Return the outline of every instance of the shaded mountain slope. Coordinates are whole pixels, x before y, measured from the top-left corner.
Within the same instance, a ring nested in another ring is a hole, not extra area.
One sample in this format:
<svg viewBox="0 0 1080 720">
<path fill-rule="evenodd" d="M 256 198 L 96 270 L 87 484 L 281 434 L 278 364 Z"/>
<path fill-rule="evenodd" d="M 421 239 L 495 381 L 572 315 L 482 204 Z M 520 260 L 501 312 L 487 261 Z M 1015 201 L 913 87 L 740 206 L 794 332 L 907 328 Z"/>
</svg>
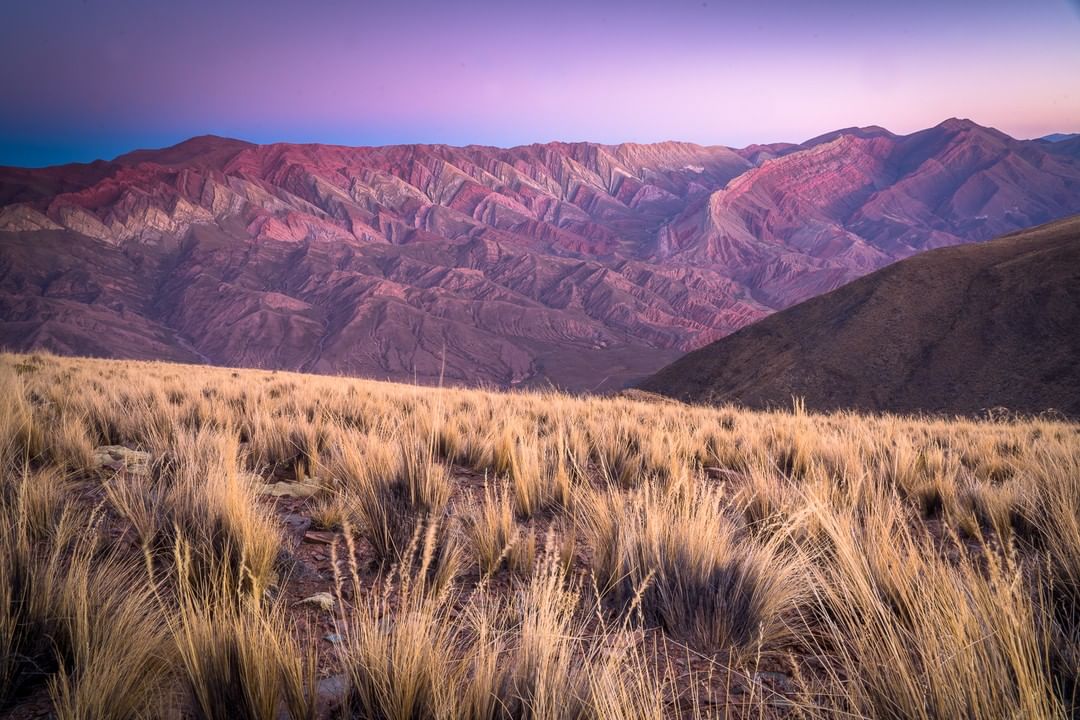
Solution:
<svg viewBox="0 0 1080 720">
<path fill-rule="evenodd" d="M 823 410 L 854 408 L 873 411 L 973 413 L 999 406 L 1028 414 L 1053 409 L 1080 417 L 1080 215 L 985 243 L 935 250 L 904 260 L 824 295 L 777 313 L 676 361 L 641 384 L 642 389 L 689 400 L 717 403 L 733 402 L 752 407 L 790 406 L 793 396 L 804 398 L 808 408 Z"/>
</svg>

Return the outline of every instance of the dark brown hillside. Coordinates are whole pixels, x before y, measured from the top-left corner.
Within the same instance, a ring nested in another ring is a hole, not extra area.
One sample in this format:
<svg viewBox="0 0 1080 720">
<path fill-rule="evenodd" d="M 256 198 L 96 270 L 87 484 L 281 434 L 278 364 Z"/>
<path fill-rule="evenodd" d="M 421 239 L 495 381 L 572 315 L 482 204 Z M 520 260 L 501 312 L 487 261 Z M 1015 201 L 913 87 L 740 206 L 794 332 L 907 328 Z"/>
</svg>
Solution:
<svg viewBox="0 0 1080 720">
<path fill-rule="evenodd" d="M 935 412 L 968 414 L 999 406 L 1027 414 L 1052 409 L 1080 416 L 1080 215 L 987 242 L 935 250 L 902 261 L 842 287 L 771 316 L 681 358 L 640 384 L 643 389 L 683 399 L 716 403 L 733 402 L 752 407 L 790 406 L 793 396 L 803 397 L 808 408 L 826 410 L 845 408 L 898 412 Z"/>
</svg>

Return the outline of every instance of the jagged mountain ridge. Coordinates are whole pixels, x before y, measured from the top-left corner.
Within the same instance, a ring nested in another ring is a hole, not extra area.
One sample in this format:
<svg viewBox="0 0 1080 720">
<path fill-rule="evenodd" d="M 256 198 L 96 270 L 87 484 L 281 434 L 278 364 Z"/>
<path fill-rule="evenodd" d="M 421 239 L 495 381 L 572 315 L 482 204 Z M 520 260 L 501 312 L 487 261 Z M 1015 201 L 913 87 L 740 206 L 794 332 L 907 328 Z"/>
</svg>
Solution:
<svg viewBox="0 0 1080 720">
<path fill-rule="evenodd" d="M 516 147 L 258 145 L 206 135 L 162 150 L 132 152 L 113 161 L 40 169 L 0 169 L 0 342 L 11 349 L 167 359 L 499 386 L 554 383 L 573 390 L 618 386 L 769 314 L 924 249 L 981 240 L 1080 210 L 1080 159 L 1047 143 L 1017 140 L 967 121 L 952 120 L 920 133 L 900 137 L 878 127 L 841 130 L 798 145 L 782 144 L 736 149 L 679 143 L 631 144 L 554 143 Z"/>
</svg>

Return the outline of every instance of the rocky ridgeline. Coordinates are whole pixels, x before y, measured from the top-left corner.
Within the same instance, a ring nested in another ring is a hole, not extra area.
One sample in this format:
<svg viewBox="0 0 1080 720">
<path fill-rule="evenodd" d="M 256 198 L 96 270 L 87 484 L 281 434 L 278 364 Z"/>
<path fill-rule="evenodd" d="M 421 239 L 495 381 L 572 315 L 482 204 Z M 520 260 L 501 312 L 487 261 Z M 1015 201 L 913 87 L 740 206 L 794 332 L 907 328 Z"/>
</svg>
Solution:
<svg viewBox="0 0 1080 720">
<path fill-rule="evenodd" d="M 677 143 L 608 145 L 554 143 L 513 148 L 424 146 L 365 148 L 283 144 L 262 146 L 208 136 L 162 150 L 136 152 L 109 162 L 35 170 L 0 169 L 0 342 L 8 348 L 355 374 L 403 380 L 511 386 L 556 384 L 572 389 L 610 389 L 650 373 L 683 353 L 898 259 L 929 248 L 982 240 L 1080 210 L 1080 159 L 1067 143 L 1020 141 L 968 121 L 952 120 L 925 131 L 899 137 L 879 128 L 846 129 L 797 145 L 755 146 L 742 150 Z"/>
</svg>

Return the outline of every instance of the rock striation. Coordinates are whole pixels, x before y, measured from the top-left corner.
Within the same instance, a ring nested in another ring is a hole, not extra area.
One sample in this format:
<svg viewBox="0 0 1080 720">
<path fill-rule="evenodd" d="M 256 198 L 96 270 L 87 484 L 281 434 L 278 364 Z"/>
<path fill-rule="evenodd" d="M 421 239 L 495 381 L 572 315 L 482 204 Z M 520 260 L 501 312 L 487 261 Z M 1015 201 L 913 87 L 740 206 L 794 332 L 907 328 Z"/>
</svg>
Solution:
<svg viewBox="0 0 1080 720">
<path fill-rule="evenodd" d="M 1080 158 L 1064 143 L 1017 140 L 967 121 L 954 120 L 902 137 L 879 128 L 849 128 L 803 143 L 734 149 L 678 143 L 634 144 L 553 143 L 516 147 L 258 145 L 217 137 L 198 137 L 167 149 L 134 152 L 111 161 L 40 169 L 0 168 L 0 345 L 13 349 L 114 357 L 149 358 L 502 387 L 555 385 L 573 390 L 612 389 L 645 376 L 676 358 L 768 315 L 922 250 L 986 239 L 1080 211 Z"/>
</svg>

